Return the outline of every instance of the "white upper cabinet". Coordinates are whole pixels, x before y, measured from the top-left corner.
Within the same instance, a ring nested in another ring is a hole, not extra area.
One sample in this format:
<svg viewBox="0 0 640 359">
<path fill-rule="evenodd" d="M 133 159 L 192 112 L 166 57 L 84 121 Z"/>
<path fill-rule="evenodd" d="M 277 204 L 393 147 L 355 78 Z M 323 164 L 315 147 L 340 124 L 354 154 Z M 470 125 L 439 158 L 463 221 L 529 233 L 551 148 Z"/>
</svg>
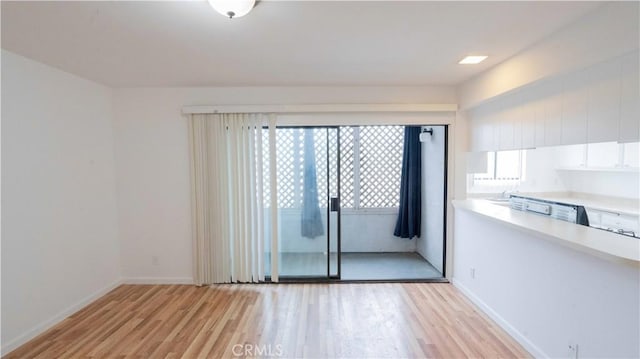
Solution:
<svg viewBox="0 0 640 359">
<path fill-rule="evenodd" d="M 469 111 L 469 117 L 468 115 L 469 123 L 468 129 L 469 133 L 469 149 L 471 152 L 480 151 L 481 133 L 479 123 L 481 119 L 478 108 L 473 110 Z"/>
<path fill-rule="evenodd" d="M 638 51 L 621 58 L 621 86 L 620 109 L 620 116 L 618 140 L 621 142 L 634 142 L 640 140 L 640 99 L 639 60 Z"/>
<path fill-rule="evenodd" d="M 520 120 L 521 128 L 520 132 L 521 134 L 521 143 L 520 148 L 527 149 L 536 147 L 536 110 L 535 106 L 537 102 L 533 94 L 524 92 L 521 98 L 519 106 L 519 113 L 521 117 L 521 122 Z"/>
<path fill-rule="evenodd" d="M 523 148 L 541 147 L 545 146 L 545 122 L 546 120 L 544 104 L 544 87 L 542 83 L 537 83 L 530 87 L 523 97 Z M 533 144 L 530 143 L 531 135 L 533 138 Z M 525 133 L 525 131 L 533 131 L 529 134 Z"/>
<path fill-rule="evenodd" d="M 522 136 L 523 129 L 523 125 L 524 115 L 523 111 L 522 98 L 521 94 L 517 93 L 514 96 L 510 113 L 512 123 L 513 131 L 513 146 L 509 149 L 519 149 L 523 148 L 522 142 L 523 134 Z"/>
<path fill-rule="evenodd" d="M 514 131 L 512 118 L 509 115 L 508 110 L 502 110 L 496 118 L 497 124 L 497 134 L 498 150 L 508 150 L 513 148 L 514 144 L 514 140 L 513 133 Z"/>
<path fill-rule="evenodd" d="M 631 54 L 595 65 L 583 70 L 551 78 L 499 97 L 473 111 L 471 128 L 472 132 L 472 151 L 482 151 L 507 150 L 548 146 L 567 145 L 606 142 L 610 141 L 629 142 L 640 142 L 640 79 L 638 50 Z"/>
<path fill-rule="evenodd" d="M 494 126 L 492 122 L 492 119 L 489 115 L 487 108 L 483 107 L 475 110 L 471 113 L 472 122 L 470 127 L 472 132 L 471 135 L 471 151 L 490 151 L 495 150 L 494 141 Z"/>
<path fill-rule="evenodd" d="M 593 66 L 589 70 L 589 89 L 587 129 L 587 143 L 594 143 L 618 140 L 620 116 L 621 72 L 621 63 L 620 58 Z"/>
<path fill-rule="evenodd" d="M 482 108 L 478 108 L 471 111 L 469 118 L 471 121 L 469 125 L 470 135 L 470 151 L 481 151 L 483 138 L 482 137 L 481 125 L 484 119 Z"/>
<path fill-rule="evenodd" d="M 562 100 L 562 118 L 561 122 L 562 130 L 562 145 L 587 143 L 587 126 L 588 106 L 589 90 L 588 92 L 589 76 L 589 72 L 584 70 L 567 75 L 564 82 Z"/>
<path fill-rule="evenodd" d="M 542 90 L 545 95 L 542 101 L 543 102 L 545 123 L 544 142 L 544 146 L 554 146 L 562 144 L 561 138 L 562 132 L 562 102 L 563 98 L 562 93 L 562 79 L 556 78 L 546 82 L 545 83 Z"/>
<path fill-rule="evenodd" d="M 516 148 L 515 132 L 516 130 L 515 125 L 518 120 L 517 102 L 517 98 L 514 94 L 510 94 L 506 98 L 502 99 L 499 113 L 496 117 L 498 132 L 498 150 L 510 150 Z"/>
</svg>

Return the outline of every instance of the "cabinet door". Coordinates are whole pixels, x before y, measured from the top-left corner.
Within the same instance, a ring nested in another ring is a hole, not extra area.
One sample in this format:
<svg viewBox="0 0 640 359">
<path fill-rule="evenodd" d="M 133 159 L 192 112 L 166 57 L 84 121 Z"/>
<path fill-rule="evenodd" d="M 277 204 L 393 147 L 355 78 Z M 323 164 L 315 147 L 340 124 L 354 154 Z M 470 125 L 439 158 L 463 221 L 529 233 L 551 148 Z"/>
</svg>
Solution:
<svg viewBox="0 0 640 359">
<path fill-rule="evenodd" d="M 640 141 L 640 100 L 639 59 L 638 52 L 636 51 L 622 58 L 621 85 L 621 103 L 619 131 L 619 142 L 633 142 Z"/>
<path fill-rule="evenodd" d="M 498 150 L 510 150 L 514 148 L 514 113 L 511 95 L 510 97 L 502 99 L 502 107 L 497 117 L 496 117 L 498 133 Z"/>
<path fill-rule="evenodd" d="M 491 128 L 489 132 L 493 135 L 492 140 L 490 147 L 489 145 L 489 150 L 491 151 L 495 151 L 500 150 L 500 145 L 499 141 L 500 135 L 500 128 L 498 120 L 499 119 L 495 116 L 491 118 L 490 123 Z"/>
<path fill-rule="evenodd" d="M 521 103 L 519 106 L 519 112 L 521 120 L 520 123 L 520 133 L 521 143 L 520 148 L 524 149 L 528 149 L 536 147 L 536 129 L 535 106 L 535 98 L 532 89 L 530 88 L 521 96 Z"/>
<path fill-rule="evenodd" d="M 535 147 L 541 147 L 545 146 L 546 142 L 545 136 L 546 130 L 545 124 L 546 120 L 544 114 L 544 108 L 543 104 L 542 99 L 538 99 L 533 103 L 531 104 L 535 118 L 535 134 L 534 143 Z"/>
<path fill-rule="evenodd" d="M 493 151 L 498 150 L 500 145 L 499 141 L 500 123 L 502 116 L 503 104 L 498 101 L 494 101 L 485 105 L 485 110 L 487 111 L 486 120 L 483 127 L 483 135 L 484 151 Z"/>
<path fill-rule="evenodd" d="M 516 94 L 512 104 L 512 109 L 510 112 L 513 131 L 512 135 L 513 137 L 513 145 L 511 149 L 523 149 L 522 142 L 523 114 L 522 97 L 520 94 Z"/>
<path fill-rule="evenodd" d="M 542 92 L 544 88 L 543 83 L 536 84 L 531 87 L 529 93 L 529 101 L 526 102 L 529 109 L 524 111 L 529 113 L 534 124 L 534 147 L 541 147 L 545 146 L 545 124 L 546 120 L 544 102 L 544 98 L 545 94 Z M 523 144 L 526 142 L 523 132 Z M 523 125 L 523 131 L 525 127 Z"/>
<path fill-rule="evenodd" d="M 482 151 L 484 146 L 483 139 L 483 125 L 486 118 L 486 115 L 482 108 L 478 108 L 473 110 L 470 114 L 470 118 L 471 120 L 469 125 L 471 142 L 470 145 L 470 150 L 473 152 Z"/>
<path fill-rule="evenodd" d="M 589 75 L 587 71 L 579 71 L 566 76 L 563 88 L 562 103 L 562 144 L 566 145 L 573 144 L 587 143 L 588 90 L 588 85 Z"/>
<path fill-rule="evenodd" d="M 562 144 L 561 138 L 562 128 L 562 83 L 560 79 L 556 78 L 546 83 L 543 87 L 543 91 L 546 95 L 543 100 L 545 123 L 545 146 L 556 146 Z"/>
<path fill-rule="evenodd" d="M 618 140 L 620 116 L 620 92 L 621 84 L 620 80 L 621 64 L 620 58 L 596 65 L 589 69 L 590 80 L 589 83 L 589 109 L 587 123 L 587 139 L 588 143 L 594 143 Z"/>
<path fill-rule="evenodd" d="M 535 127 L 535 123 L 532 117 L 529 112 L 530 108 L 531 107 L 523 104 L 518 107 L 519 119 L 514 126 L 514 132 L 516 147 L 518 149 L 530 149 L 535 147 L 534 138 Z"/>
<path fill-rule="evenodd" d="M 493 145 L 493 126 L 490 115 L 484 106 L 473 111 L 471 115 L 471 151 L 487 151 L 494 150 Z"/>
</svg>

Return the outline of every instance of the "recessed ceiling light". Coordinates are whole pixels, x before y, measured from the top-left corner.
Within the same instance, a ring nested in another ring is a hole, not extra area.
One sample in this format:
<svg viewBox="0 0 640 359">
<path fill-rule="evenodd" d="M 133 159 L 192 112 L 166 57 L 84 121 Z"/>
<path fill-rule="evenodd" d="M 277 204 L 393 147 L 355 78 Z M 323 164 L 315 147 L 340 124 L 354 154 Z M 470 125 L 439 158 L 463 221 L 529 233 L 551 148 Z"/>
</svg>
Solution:
<svg viewBox="0 0 640 359">
<path fill-rule="evenodd" d="M 460 64 L 477 64 L 481 62 L 487 58 L 489 56 L 467 56 L 458 63 Z"/>
</svg>

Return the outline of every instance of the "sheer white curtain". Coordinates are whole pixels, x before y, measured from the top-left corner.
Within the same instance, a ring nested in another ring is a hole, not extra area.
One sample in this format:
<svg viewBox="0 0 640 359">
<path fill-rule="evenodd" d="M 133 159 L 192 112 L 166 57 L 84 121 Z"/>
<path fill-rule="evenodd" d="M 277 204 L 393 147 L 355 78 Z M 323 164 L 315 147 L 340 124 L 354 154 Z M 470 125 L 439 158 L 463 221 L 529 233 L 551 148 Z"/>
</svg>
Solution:
<svg viewBox="0 0 640 359">
<path fill-rule="evenodd" d="M 263 189 L 263 172 L 262 129 L 264 125 L 275 126 L 275 118 L 260 114 L 192 114 L 190 120 L 191 169 L 192 177 L 192 214 L 194 269 L 194 280 L 197 285 L 237 282 L 256 282 L 264 280 L 264 261 L 265 225 Z M 275 190 L 268 199 L 268 203 L 276 203 Z"/>
</svg>

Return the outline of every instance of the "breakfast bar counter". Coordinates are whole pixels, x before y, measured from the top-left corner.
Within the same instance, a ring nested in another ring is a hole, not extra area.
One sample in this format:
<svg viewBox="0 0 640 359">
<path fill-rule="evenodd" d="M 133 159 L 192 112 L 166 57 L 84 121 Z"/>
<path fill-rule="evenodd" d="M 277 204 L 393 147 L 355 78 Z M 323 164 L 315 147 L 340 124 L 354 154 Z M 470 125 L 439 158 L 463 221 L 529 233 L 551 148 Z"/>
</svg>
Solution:
<svg viewBox="0 0 640 359">
<path fill-rule="evenodd" d="M 495 204 L 490 201 L 481 199 L 468 199 L 466 200 L 456 200 L 452 202 L 455 209 L 465 210 L 510 227 L 536 235 L 540 235 L 559 244 L 596 255 L 611 260 L 625 262 L 636 266 L 640 265 L 640 239 L 622 235 L 572 223 L 558 220 L 529 212 L 523 212 L 509 208 L 507 204 Z"/>
</svg>

